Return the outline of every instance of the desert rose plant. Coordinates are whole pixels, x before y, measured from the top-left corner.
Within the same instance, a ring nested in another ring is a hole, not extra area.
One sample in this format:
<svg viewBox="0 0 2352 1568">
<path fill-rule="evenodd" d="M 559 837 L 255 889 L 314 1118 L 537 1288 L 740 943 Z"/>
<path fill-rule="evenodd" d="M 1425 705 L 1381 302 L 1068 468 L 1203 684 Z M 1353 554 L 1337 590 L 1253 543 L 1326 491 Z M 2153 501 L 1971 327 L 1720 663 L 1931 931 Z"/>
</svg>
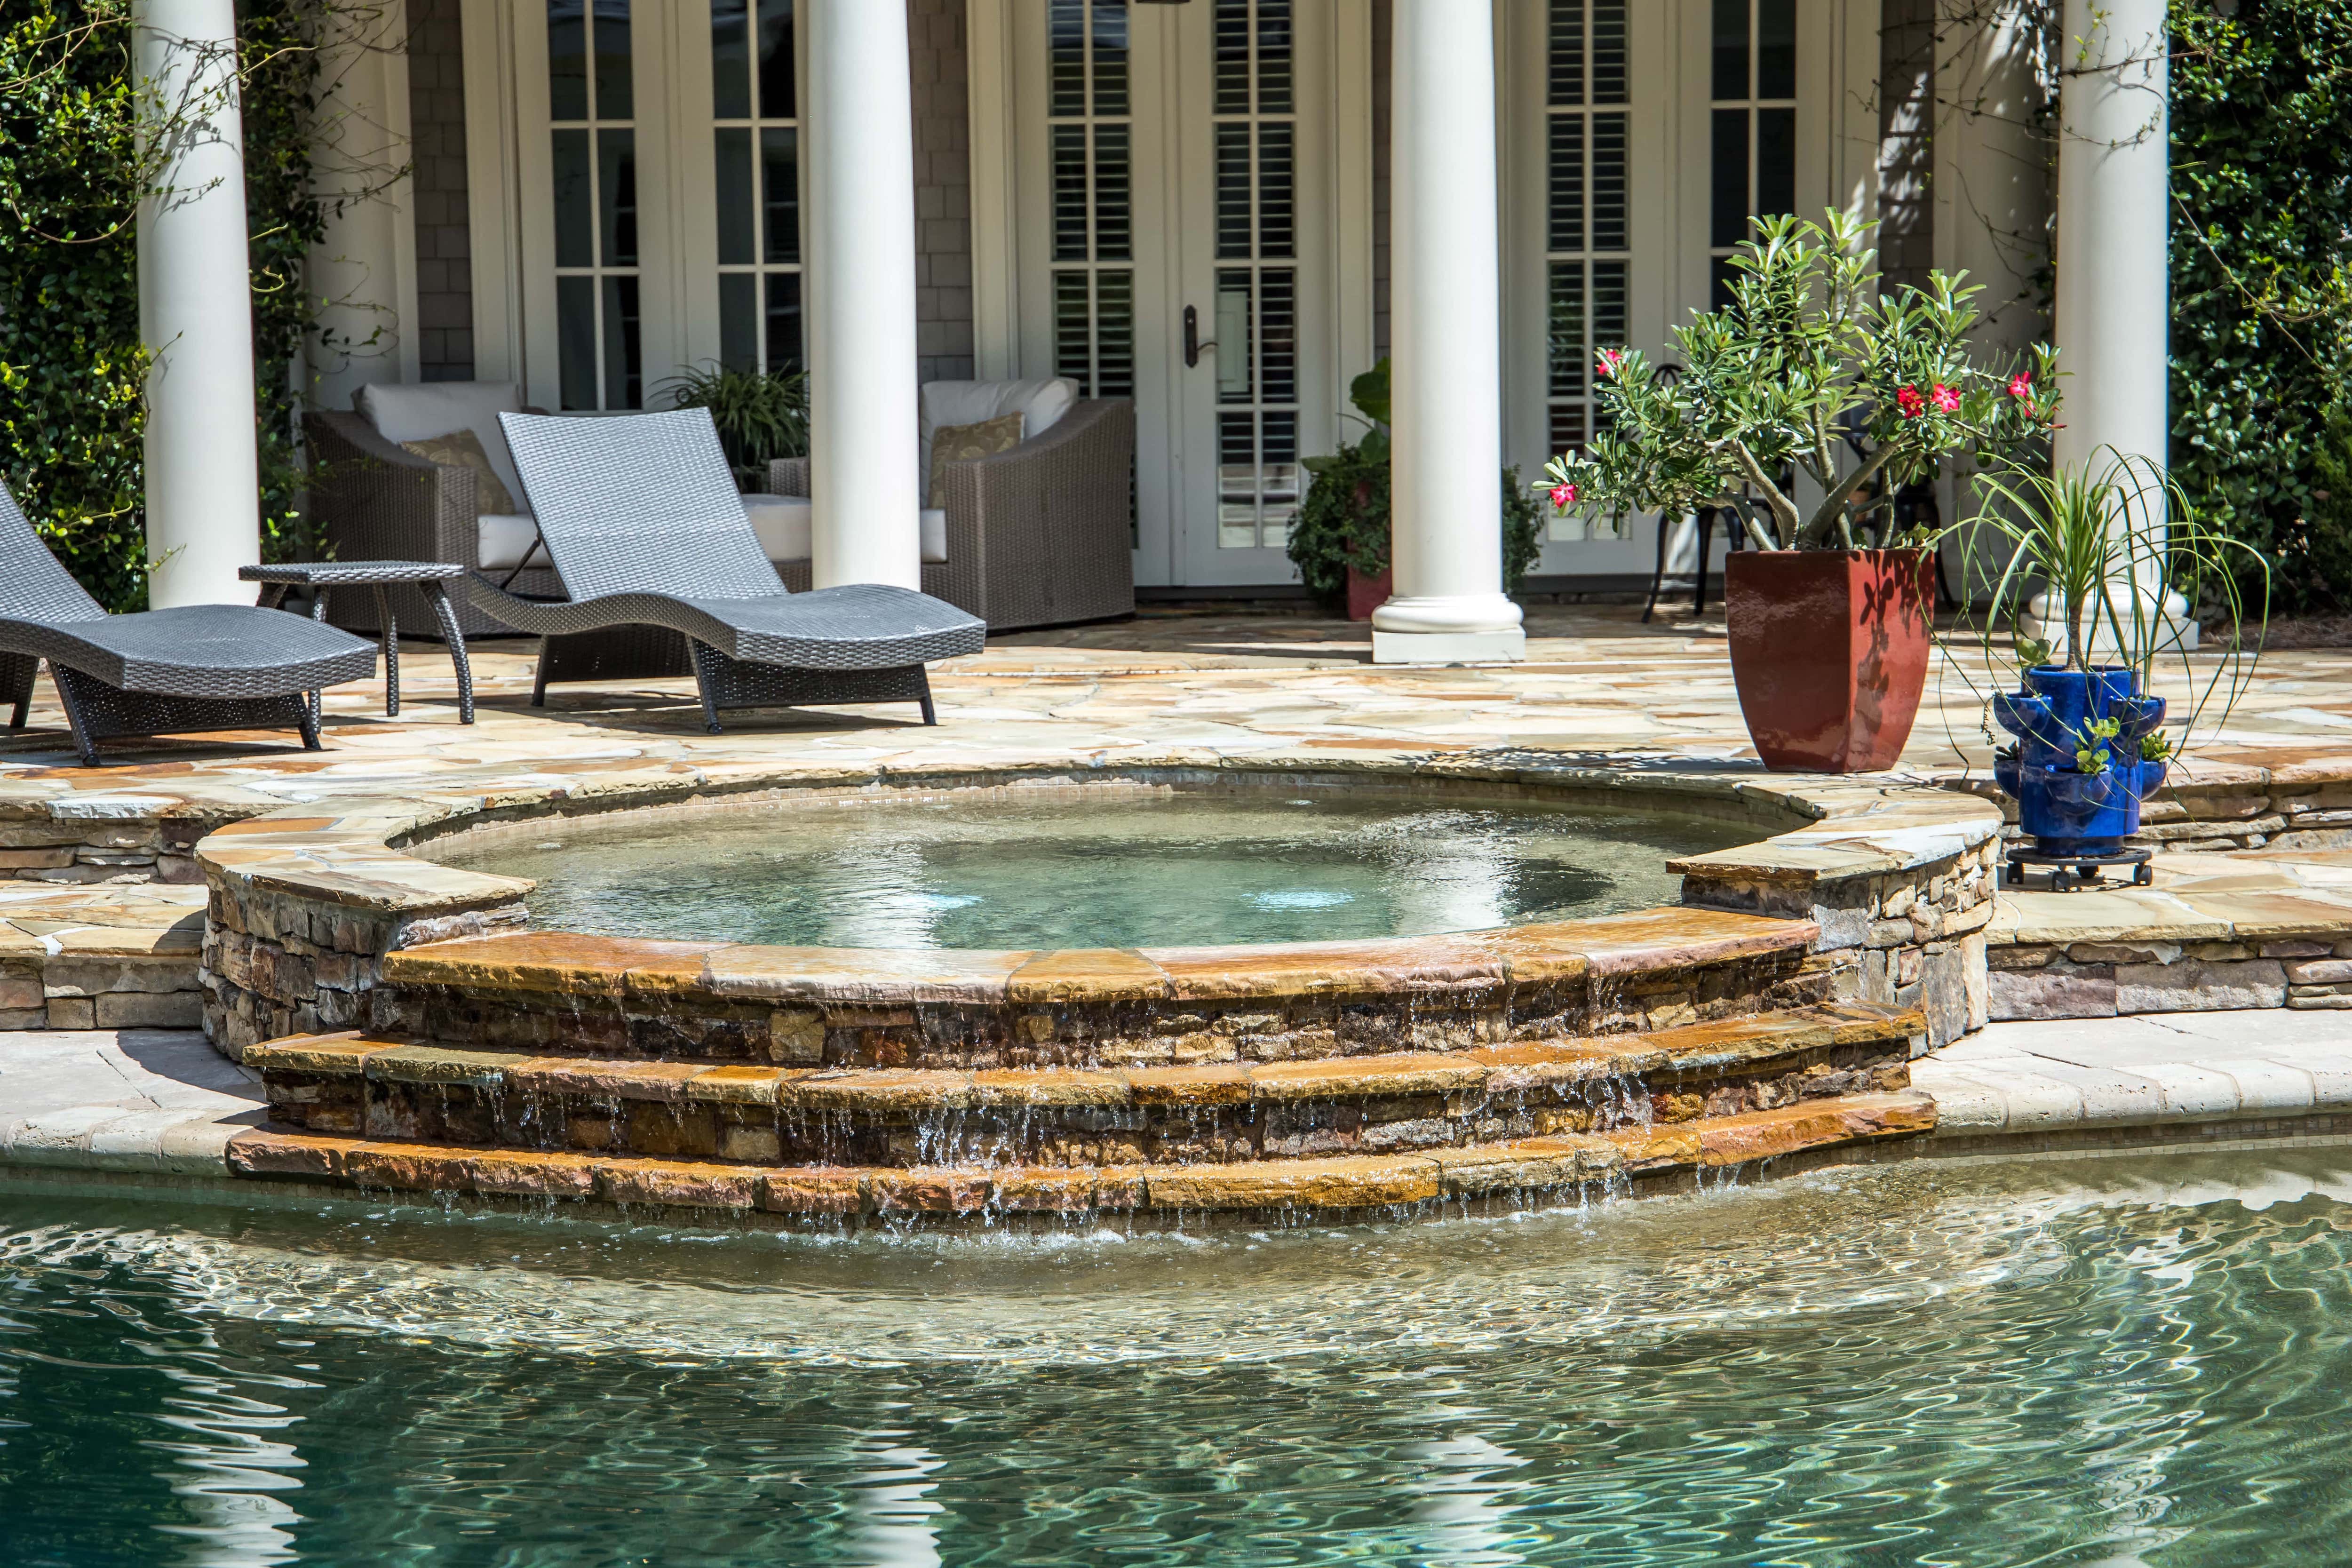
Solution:
<svg viewBox="0 0 2352 1568">
<path fill-rule="evenodd" d="M 1585 454 L 1563 453 L 1546 468 L 1554 510 L 1614 517 L 1636 510 L 1675 516 L 1709 506 L 1731 506 L 1759 549 L 1857 549 L 1856 519 L 1900 486 L 1931 476 L 1948 455 L 1967 451 L 1982 462 L 2012 458 L 2046 437 L 2059 412 L 2053 349 L 2037 344 L 2029 354 L 1995 363 L 1967 341 L 1979 317 L 1963 277 L 1931 272 L 1927 285 L 1882 295 L 1867 224 L 1832 210 L 1820 224 L 1790 216 L 1758 219 L 1756 236 L 1733 258 L 1732 300 L 1674 331 L 1678 370 L 1656 365 L 1636 349 L 1602 349 L 1598 368 L 1599 433 Z M 1788 479 L 1801 471 L 1822 498 L 1806 513 Z M 1737 502 L 1744 495 L 1760 501 L 1765 517 Z"/>
</svg>

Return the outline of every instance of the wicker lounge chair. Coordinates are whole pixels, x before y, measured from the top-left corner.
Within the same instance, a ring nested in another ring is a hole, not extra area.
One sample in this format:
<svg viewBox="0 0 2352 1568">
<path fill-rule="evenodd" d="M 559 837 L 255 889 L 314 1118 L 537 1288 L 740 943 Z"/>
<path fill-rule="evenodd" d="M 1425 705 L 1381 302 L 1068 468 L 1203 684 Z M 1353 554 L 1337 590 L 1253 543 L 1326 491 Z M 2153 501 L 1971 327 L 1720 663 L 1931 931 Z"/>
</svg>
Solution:
<svg viewBox="0 0 2352 1568">
<path fill-rule="evenodd" d="M 716 734 L 721 709 L 909 700 L 919 704 L 925 724 L 936 722 L 924 664 L 982 648 L 985 623 L 950 605 L 909 589 L 882 584 L 848 584 L 791 595 L 760 546 L 706 409 L 594 418 L 501 415 L 500 420 L 539 528 L 541 544 L 570 597 L 563 603 L 514 596 L 478 574 L 466 583 L 475 605 L 509 627 L 543 638 L 534 705 L 540 705 L 564 639 L 616 626 L 659 628 L 686 639 L 709 730 Z M 588 679 L 620 668 L 590 658 L 572 661 Z"/>
<path fill-rule="evenodd" d="M 375 669 L 376 648 L 346 632 L 278 611 L 237 605 L 198 605 L 110 616 L 58 563 L 11 496 L 0 488 L 0 702 L 12 703 L 11 730 L 26 726 L 37 663 L 47 658 L 84 766 L 100 766 L 95 742 L 101 739 L 204 731 L 296 728 L 308 749 L 319 750 L 318 720 L 310 694 L 320 688 L 370 677 Z"/>
</svg>

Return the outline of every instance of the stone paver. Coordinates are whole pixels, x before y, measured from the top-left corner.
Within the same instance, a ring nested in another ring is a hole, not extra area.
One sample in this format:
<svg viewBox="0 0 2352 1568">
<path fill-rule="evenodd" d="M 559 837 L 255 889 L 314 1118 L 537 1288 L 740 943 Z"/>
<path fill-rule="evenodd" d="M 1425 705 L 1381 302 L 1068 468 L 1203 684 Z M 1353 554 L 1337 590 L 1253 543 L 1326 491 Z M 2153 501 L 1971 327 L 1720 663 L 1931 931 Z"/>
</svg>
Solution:
<svg viewBox="0 0 2352 1568">
<path fill-rule="evenodd" d="M 0 1035 L 0 1166 L 9 1165 L 215 1176 L 225 1174 L 224 1150 L 230 1136 L 262 1121 L 260 1078 L 222 1057 L 193 1029 L 191 1030 L 30 1031 Z"/>
<path fill-rule="evenodd" d="M 2352 1019 L 2336 1013 L 2277 1009 L 2107 1019 L 1999 1023 L 1912 1066 L 1914 1084 L 1936 1096 L 1942 1113 L 1937 1137 L 1948 1140 L 2074 1130 L 2126 1130 L 2168 1122 L 2262 1119 L 2292 1121 L 2352 1110 Z"/>
</svg>

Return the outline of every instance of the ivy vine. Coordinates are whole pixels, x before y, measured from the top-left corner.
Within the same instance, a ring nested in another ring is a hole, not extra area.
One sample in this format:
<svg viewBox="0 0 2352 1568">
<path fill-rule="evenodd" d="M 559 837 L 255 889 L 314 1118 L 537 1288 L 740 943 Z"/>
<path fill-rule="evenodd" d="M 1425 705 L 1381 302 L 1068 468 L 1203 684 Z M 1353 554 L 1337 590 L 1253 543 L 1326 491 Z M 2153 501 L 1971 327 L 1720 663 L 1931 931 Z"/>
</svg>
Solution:
<svg viewBox="0 0 2352 1568">
<path fill-rule="evenodd" d="M 132 78 L 131 0 L 12 0 L 0 22 L 0 474 L 60 559 L 100 602 L 114 609 L 140 608 L 147 594 L 142 451 L 148 353 L 141 342 L 135 240 L 137 205 L 160 178 L 137 133 L 139 99 Z M 310 152 L 320 65 L 316 41 L 337 0 L 239 0 L 238 58 L 250 239 L 263 551 L 272 561 L 317 552 L 304 513 L 296 423 L 302 390 L 294 370 L 318 313 L 303 285 L 304 256 L 323 233 L 328 213 L 313 185 Z"/>
</svg>

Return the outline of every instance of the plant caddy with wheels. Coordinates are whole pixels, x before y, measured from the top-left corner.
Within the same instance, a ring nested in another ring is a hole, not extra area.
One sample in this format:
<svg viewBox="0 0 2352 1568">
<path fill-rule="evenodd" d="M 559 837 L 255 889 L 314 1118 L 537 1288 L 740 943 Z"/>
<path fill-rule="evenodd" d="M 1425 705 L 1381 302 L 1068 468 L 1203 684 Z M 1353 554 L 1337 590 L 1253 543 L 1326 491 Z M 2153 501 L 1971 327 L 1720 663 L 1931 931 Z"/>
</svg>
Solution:
<svg viewBox="0 0 2352 1568">
<path fill-rule="evenodd" d="M 2126 846 L 2139 828 L 2143 805 L 2213 700 L 2221 700 L 2216 723 L 2226 718 L 2259 656 L 2260 630 L 2250 651 L 2243 637 L 2249 584 L 2258 589 L 2257 626 L 2266 623 L 2268 564 L 2256 551 L 2204 523 L 2177 483 L 2148 458 L 2101 448 L 2084 468 L 2040 474 L 2017 468 L 1979 476 L 1980 510 L 1972 538 L 2008 546 L 1984 624 L 1984 650 L 1995 658 L 1994 627 L 2026 615 L 2036 590 L 2044 611 L 2038 623 L 2063 634 L 2056 646 L 2017 635 L 2018 689 L 1992 697 L 1991 719 L 2017 741 L 1995 755 L 1995 781 L 2015 802 L 2024 839 L 2009 849 L 2006 882 L 2021 887 L 2028 868 L 2046 866 L 2053 892 L 2099 882 L 2104 868 L 2128 866 L 2137 886 L 2152 882 L 2151 851 Z M 2191 605 L 2217 600 L 2224 611 L 2227 645 L 2201 679 L 2166 604 L 2176 590 Z M 2158 661 L 2174 655 L 2190 699 L 2178 742 L 2164 729 L 2168 702 L 2150 689 Z"/>
</svg>

